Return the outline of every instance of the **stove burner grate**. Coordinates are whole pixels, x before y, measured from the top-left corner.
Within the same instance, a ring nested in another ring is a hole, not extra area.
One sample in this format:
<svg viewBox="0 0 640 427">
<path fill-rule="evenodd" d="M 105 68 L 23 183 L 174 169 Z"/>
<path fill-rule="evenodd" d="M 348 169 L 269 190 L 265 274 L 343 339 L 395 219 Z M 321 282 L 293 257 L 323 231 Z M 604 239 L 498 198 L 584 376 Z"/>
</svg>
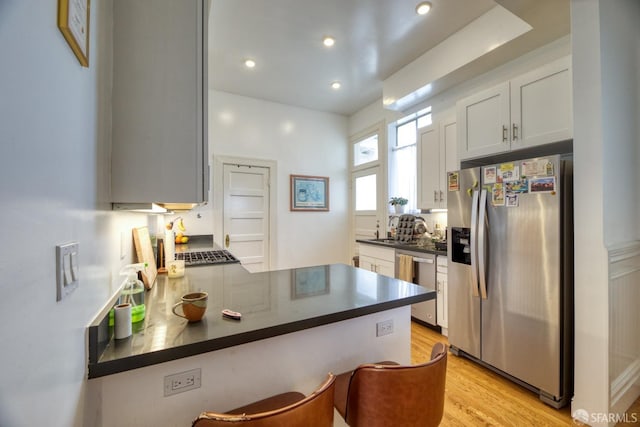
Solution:
<svg viewBox="0 0 640 427">
<path fill-rule="evenodd" d="M 185 260 L 185 266 L 207 265 L 235 263 L 240 262 L 231 253 L 225 250 L 209 250 L 207 251 L 185 252 L 175 253 L 175 260 Z"/>
</svg>

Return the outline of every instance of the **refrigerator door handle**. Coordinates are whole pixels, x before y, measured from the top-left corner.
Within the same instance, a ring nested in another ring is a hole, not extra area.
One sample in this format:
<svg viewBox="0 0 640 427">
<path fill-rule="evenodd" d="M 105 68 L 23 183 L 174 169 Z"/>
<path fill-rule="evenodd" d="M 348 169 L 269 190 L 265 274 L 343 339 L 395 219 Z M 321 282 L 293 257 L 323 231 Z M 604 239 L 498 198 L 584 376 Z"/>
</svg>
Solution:
<svg viewBox="0 0 640 427">
<path fill-rule="evenodd" d="M 471 289 L 473 297 L 479 297 L 478 282 L 478 269 L 477 244 L 478 222 L 478 206 L 479 192 L 475 190 L 473 192 L 471 220 L 470 235 L 470 247 L 471 269 Z"/>
<path fill-rule="evenodd" d="M 480 288 L 480 295 L 482 299 L 487 299 L 486 270 L 486 256 L 485 252 L 486 244 L 485 245 L 486 237 L 486 216 L 487 210 L 486 206 L 487 200 L 487 190 L 482 188 L 481 192 L 479 205 L 477 250 L 478 252 L 478 272 Z"/>
</svg>

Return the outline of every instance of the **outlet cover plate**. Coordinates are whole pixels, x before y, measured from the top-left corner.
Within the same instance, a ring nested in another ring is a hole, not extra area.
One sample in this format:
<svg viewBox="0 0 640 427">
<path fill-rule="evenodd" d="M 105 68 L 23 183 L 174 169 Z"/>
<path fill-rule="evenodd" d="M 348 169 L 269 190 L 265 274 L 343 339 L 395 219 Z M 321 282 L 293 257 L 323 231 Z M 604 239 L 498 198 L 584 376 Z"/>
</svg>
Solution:
<svg viewBox="0 0 640 427">
<path fill-rule="evenodd" d="M 164 395 L 165 397 L 201 387 L 201 369 L 199 368 L 188 371 L 169 375 L 164 377 Z"/>
<path fill-rule="evenodd" d="M 394 326 L 393 319 L 387 319 L 389 320 L 382 321 L 377 323 L 376 326 L 377 327 L 376 332 L 376 336 L 378 337 L 386 335 L 392 334 L 394 330 Z"/>
</svg>

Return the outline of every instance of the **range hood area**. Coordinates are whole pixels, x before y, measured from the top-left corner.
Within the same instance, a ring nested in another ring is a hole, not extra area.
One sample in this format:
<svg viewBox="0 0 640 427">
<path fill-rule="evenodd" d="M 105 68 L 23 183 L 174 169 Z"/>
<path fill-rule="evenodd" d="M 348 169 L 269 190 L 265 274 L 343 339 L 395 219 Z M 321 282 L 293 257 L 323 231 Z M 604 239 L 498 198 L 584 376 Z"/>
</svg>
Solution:
<svg viewBox="0 0 640 427">
<path fill-rule="evenodd" d="M 210 2 L 206 0 L 183 2 L 177 8 L 172 0 L 141 0 L 133 2 L 115 2 L 113 8 L 113 71 L 111 155 L 111 201 L 113 210 L 150 212 L 187 211 L 208 201 L 210 177 L 208 159 L 208 76 L 207 63 L 208 22 Z M 149 8 L 153 2 L 153 19 L 149 19 Z"/>
</svg>

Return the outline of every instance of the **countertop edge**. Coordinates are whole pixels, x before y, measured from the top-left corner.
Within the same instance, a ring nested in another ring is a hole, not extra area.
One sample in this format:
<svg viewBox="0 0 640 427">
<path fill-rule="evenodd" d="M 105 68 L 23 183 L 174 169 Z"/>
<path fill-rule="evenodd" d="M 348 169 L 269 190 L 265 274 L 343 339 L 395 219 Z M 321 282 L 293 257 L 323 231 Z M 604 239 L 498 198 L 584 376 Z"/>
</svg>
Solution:
<svg viewBox="0 0 640 427">
<path fill-rule="evenodd" d="M 319 316 L 256 330 L 194 343 L 168 349 L 142 354 L 105 362 L 89 363 L 88 368 L 88 378 L 92 379 L 167 362 L 239 345 L 287 334 L 363 316 L 412 304 L 435 299 L 436 295 L 435 290 L 427 288 L 428 292 L 417 295 L 343 311 Z"/>
<path fill-rule="evenodd" d="M 382 242 L 373 240 L 357 239 L 356 243 L 367 244 L 383 247 L 396 249 L 408 251 L 428 253 L 440 256 L 447 256 L 447 251 L 444 251 L 417 245 L 413 244 L 408 245 L 400 242 L 396 243 Z"/>
</svg>

